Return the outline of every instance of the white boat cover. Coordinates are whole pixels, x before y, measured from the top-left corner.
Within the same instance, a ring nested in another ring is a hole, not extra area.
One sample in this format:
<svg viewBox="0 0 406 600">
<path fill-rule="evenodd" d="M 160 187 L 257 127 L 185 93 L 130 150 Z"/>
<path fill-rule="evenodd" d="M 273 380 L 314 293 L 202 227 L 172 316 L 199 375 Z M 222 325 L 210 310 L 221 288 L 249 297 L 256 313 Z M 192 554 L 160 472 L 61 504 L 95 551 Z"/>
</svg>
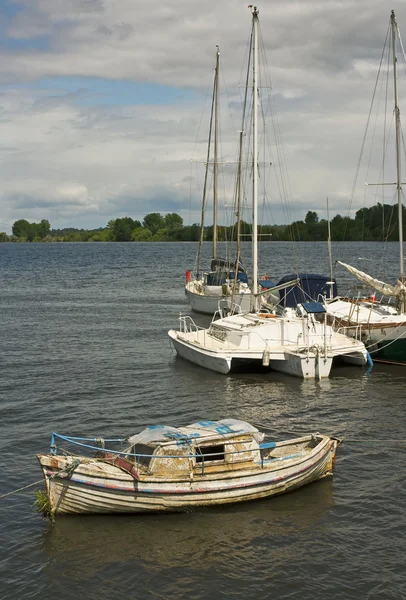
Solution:
<svg viewBox="0 0 406 600">
<path fill-rule="evenodd" d="M 366 273 L 357 269 L 352 266 L 340 261 L 336 261 L 343 266 L 360 280 L 369 285 L 381 293 L 385 295 L 391 296 L 395 296 L 399 295 L 401 291 L 406 292 L 406 286 L 399 279 L 395 287 L 391 285 L 374 278 Z"/>
<path fill-rule="evenodd" d="M 179 428 L 163 425 L 158 425 L 150 426 L 139 433 L 128 438 L 130 445 L 155 443 L 164 442 L 186 440 L 202 437 L 202 438 L 209 437 L 218 434 L 228 437 L 243 433 L 252 433 L 258 443 L 263 441 L 265 434 L 247 422 L 235 419 L 225 419 L 218 421 L 200 421 L 192 424 L 185 427 Z"/>
</svg>

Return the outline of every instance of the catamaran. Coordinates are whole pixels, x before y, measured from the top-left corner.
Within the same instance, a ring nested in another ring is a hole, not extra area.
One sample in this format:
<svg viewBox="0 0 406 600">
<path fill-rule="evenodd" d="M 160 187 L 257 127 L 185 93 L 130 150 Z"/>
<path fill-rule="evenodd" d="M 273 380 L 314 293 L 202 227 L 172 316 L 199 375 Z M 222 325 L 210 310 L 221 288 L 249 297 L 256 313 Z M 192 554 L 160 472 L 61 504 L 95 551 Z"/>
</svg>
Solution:
<svg viewBox="0 0 406 600">
<path fill-rule="evenodd" d="M 258 284 L 258 221 L 257 217 L 258 195 L 258 133 L 257 128 L 259 96 L 258 62 L 259 12 L 257 7 L 252 7 L 251 50 L 248 67 L 250 73 L 252 60 L 252 291 L 253 301 L 249 312 L 241 312 L 238 307 L 220 306 L 208 329 L 198 327 L 190 316 L 180 316 L 180 329 L 167 332 L 178 355 L 202 367 L 224 374 L 244 368 L 251 363 L 303 378 L 328 378 L 334 360 L 340 358 L 351 364 L 365 365 L 367 361 L 367 352 L 363 343 L 355 337 L 347 337 L 345 330 L 336 331 L 326 322 L 326 309 L 318 302 L 303 302 L 285 316 L 276 315 L 272 310 L 261 308 L 261 299 L 269 293 L 274 293 L 276 288 L 260 291 Z"/>
</svg>

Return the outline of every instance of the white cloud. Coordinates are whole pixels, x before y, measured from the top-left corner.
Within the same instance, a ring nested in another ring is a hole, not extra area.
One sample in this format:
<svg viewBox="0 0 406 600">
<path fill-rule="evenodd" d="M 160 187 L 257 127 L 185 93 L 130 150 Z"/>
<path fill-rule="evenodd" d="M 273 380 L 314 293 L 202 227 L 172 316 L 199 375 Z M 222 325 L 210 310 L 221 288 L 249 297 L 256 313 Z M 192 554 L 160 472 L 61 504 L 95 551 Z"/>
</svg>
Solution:
<svg viewBox="0 0 406 600">
<path fill-rule="evenodd" d="M 234 0 L 219 3 L 212 0 L 174 0 L 169 5 L 153 0 L 146 4 L 129 0 L 71 0 L 24 0 L 23 7 L 8 24 L 0 54 L 0 152 L 1 204 L 0 229 L 9 231 L 16 218 L 49 219 L 54 227 L 73 226 L 97 227 L 106 224 L 109 219 L 127 214 L 140 219 L 148 212 L 178 210 L 186 222 L 198 221 L 203 167 L 198 161 L 204 161 L 208 120 L 206 115 L 201 122 L 203 102 L 209 103 L 216 43 L 220 45 L 222 66 L 222 101 L 227 94 L 231 108 L 222 107 L 222 155 L 227 161 L 235 160 L 236 134 L 240 125 L 238 111 L 244 77 L 241 66 L 246 52 L 250 26 L 250 10 Z M 276 0 L 269 5 L 260 6 L 261 31 L 265 42 L 292 193 L 292 218 L 303 218 L 307 210 L 324 210 L 326 196 L 331 197 L 331 209 L 345 213 L 350 193 L 391 7 L 396 10 L 400 27 L 406 31 L 406 7 L 401 0 L 394 0 L 389 8 L 379 0 Z M 120 97 L 120 83 L 127 81 L 179 87 L 179 92 L 161 102 Z M 92 90 L 92 83 L 79 77 L 103 78 L 112 95 L 108 104 Z M 63 89 L 58 84 L 61 77 L 74 78 Z M 284 217 L 275 207 L 272 212 L 276 222 Z"/>
</svg>

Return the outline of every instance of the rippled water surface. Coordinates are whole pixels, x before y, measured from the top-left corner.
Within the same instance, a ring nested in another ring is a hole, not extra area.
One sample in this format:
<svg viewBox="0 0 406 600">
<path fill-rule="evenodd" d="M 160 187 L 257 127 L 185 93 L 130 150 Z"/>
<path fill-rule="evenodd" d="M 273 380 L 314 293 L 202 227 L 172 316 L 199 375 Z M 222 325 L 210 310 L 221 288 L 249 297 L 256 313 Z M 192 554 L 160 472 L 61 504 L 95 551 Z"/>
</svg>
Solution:
<svg viewBox="0 0 406 600">
<path fill-rule="evenodd" d="M 303 381 L 276 373 L 220 376 L 177 359 L 168 344 L 167 329 L 177 326 L 178 312 L 188 312 L 183 290 L 185 269 L 194 265 L 195 244 L 132 244 L 0 244 L 0 399 L 0 436 L 1 462 L 0 495 L 40 479 L 41 473 L 34 454 L 47 451 L 52 431 L 76 435 L 129 435 L 150 424 L 184 425 L 199 419 L 239 418 L 268 427 L 275 439 L 316 431 L 345 436 L 346 442 L 339 448 L 334 476 L 285 496 L 245 504 L 171 515 L 59 517 L 52 526 L 33 510 L 34 488 L 0 499 L 0 597 L 6 599 L 47 598 L 72 599 L 161 599 L 266 598 L 312 600 L 332 598 L 398 600 L 406 597 L 406 579 L 404 574 L 406 489 L 405 438 L 406 368 L 375 365 L 371 372 L 347 365 L 335 368 L 327 382 Z M 267 243 L 261 246 L 262 269 L 276 280 L 300 266 L 302 271 L 328 273 L 327 248 L 322 244 Z M 398 271 L 397 244 L 389 245 L 383 261 L 381 244 L 335 244 L 332 254 L 393 283 Z M 344 292 L 351 277 L 338 268 L 335 274 Z"/>
</svg>

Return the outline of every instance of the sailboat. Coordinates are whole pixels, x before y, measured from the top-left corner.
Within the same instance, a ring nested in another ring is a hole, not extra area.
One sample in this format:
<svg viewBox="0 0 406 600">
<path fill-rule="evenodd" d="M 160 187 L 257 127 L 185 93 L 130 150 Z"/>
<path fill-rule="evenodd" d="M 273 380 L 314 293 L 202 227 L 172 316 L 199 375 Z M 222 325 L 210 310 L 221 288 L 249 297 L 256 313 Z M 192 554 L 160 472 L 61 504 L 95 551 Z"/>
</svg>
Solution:
<svg viewBox="0 0 406 600">
<path fill-rule="evenodd" d="M 214 317 L 208 329 L 198 327 L 190 316 L 180 316 L 180 329 L 167 332 L 178 355 L 200 366 L 224 374 L 244 368 L 249 363 L 303 378 L 324 378 L 329 376 L 334 358 L 340 357 L 351 364 L 365 365 L 367 361 L 367 352 L 363 343 L 356 339 L 337 332 L 326 323 L 325 308 L 318 302 L 303 302 L 287 316 L 280 316 L 259 306 L 262 298 L 268 291 L 259 291 L 258 280 L 258 225 L 257 221 L 258 185 L 258 135 L 257 131 L 258 109 L 258 60 L 259 12 L 257 7 L 250 7 L 252 11 L 251 49 L 252 59 L 252 238 L 252 290 L 253 300 L 250 312 L 229 314 L 220 311 Z"/>
<path fill-rule="evenodd" d="M 196 272 L 194 278 L 189 268 L 186 272 L 185 294 L 193 311 L 213 315 L 217 310 L 220 302 L 232 298 L 232 303 L 243 310 L 248 310 L 250 306 L 251 291 L 248 284 L 248 276 L 239 259 L 234 262 L 226 258 L 219 257 L 217 253 L 218 229 L 217 224 L 218 202 L 218 150 L 219 108 L 219 81 L 220 53 L 218 45 L 216 51 L 216 62 L 207 155 L 202 205 L 201 228 L 198 253 L 196 263 Z M 201 256 L 204 236 L 204 222 L 208 173 L 210 163 L 211 141 L 213 121 L 214 119 L 214 150 L 213 173 L 213 233 L 212 258 L 209 272 L 200 273 Z"/>
<path fill-rule="evenodd" d="M 395 285 L 388 284 L 342 261 L 337 261 L 358 279 L 372 288 L 375 292 L 367 298 L 348 298 L 338 297 L 326 302 L 325 306 L 331 322 L 335 327 L 354 327 L 346 330 L 353 333 L 361 329 L 362 337 L 371 355 L 372 361 L 406 364 L 406 280 L 404 272 L 403 239 L 403 212 L 401 170 L 401 153 L 400 149 L 402 136 L 401 131 L 400 112 L 398 103 L 397 54 L 397 39 L 404 52 L 399 30 L 394 11 L 392 11 L 390 19 L 391 45 L 393 64 L 394 96 L 394 111 L 396 132 L 395 139 L 396 161 L 396 183 L 392 184 L 396 187 L 398 214 L 399 248 L 399 278 Z M 384 301 L 384 296 L 395 298 L 394 304 Z M 379 301 L 376 297 L 376 291 L 382 296 Z M 385 182 L 373 185 L 392 185 Z"/>
</svg>

